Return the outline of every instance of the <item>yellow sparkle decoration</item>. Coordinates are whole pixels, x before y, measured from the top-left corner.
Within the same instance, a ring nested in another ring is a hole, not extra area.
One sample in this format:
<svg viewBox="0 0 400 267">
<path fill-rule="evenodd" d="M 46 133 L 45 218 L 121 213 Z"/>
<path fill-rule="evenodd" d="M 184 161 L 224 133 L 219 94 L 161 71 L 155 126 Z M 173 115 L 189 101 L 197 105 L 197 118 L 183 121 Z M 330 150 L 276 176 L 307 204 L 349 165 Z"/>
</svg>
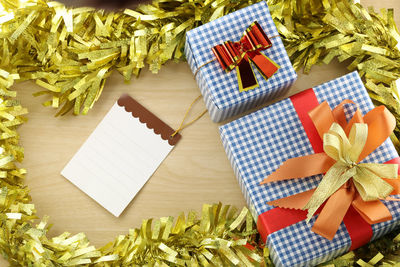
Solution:
<svg viewBox="0 0 400 267">
<path fill-rule="evenodd" d="M 151 71 L 156 73 L 167 60 L 184 60 L 183 51 L 186 31 L 258 1 L 244 0 L 156 0 L 151 4 L 120 12 L 107 12 L 90 8 L 67 8 L 60 3 L 43 0 L 0 0 L 0 251 L 13 266 L 138 266 L 264 266 L 272 266 L 267 248 L 262 249 L 254 242 L 256 231 L 249 212 L 245 208 L 239 213 L 229 206 L 215 205 L 204 205 L 200 219 L 193 213 L 179 216 L 175 222 L 171 216 L 157 220 L 144 220 L 140 229 L 130 229 L 128 234 L 119 236 L 112 242 L 99 249 L 92 247 L 83 233 L 72 235 L 67 232 L 52 238 L 47 237 L 48 217 L 44 217 L 38 225 L 33 226 L 36 212 L 24 180 L 26 171 L 18 166 L 25 154 L 19 143 L 17 127 L 27 120 L 24 116 L 27 112 L 16 99 L 16 92 L 10 89 L 15 81 L 33 80 L 44 89 L 34 95 L 48 95 L 48 100 L 43 104 L 58 109 L 57 115 L 63 115 L 71 111 L 75 114 L 86 114 L 100 96 L 108 77 L 115 69 L 128 81 L 147 65 Z M 296 69 L 302 68 L 308 73 L 313 65 L 323 63 L 327 64 L 335 57 L 341 61 L 350 60 L 348 70 L 358 70 L 363 77 L 371 97 L 376 104 L 384 104 L 395 116 L 400 126 L 400 108 L 397 82 L 400 77 L 400 37 L 394 22 L 392 9 L 383 9 L 380 14 L 347 0 L 268 0 L 272 15 Z M 393 241 L 385 238 L 383 247 L 381 253 L 363 254 L 361 250 L 359 256 L 371 259 L 368 263 L 360 260 L 359 264 L 394 266 L 400 262 L 398 244 L 400 238 L 396 237 Z M 350 266 L 358 260 L 356 254 L 351 252 L 330 262 L 325 266 Z M 396 127 L 392 140 L 399 150 L 400 127 Z M 248 249 L 245 245 L 250 243 L 255 249 Z"/>
</svg>

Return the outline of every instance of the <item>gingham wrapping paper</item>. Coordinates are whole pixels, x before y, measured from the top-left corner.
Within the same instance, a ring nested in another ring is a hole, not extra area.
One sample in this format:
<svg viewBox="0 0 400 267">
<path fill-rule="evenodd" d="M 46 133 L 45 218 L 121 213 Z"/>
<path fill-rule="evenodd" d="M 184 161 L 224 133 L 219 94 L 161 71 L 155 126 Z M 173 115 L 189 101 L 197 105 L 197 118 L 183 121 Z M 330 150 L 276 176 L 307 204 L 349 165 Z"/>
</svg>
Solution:
<svg viewBox="0 0 400 267">
<path fill-rule="evenodd" d="M 235 41 L 239 41 L 247 27 L 254 21 L 258 21 L 261 26 L 269 37 L 278 36 L 271 39 L 272 47 L 263 51 L 262 52 L 280 65 L 280 70 L 267 80 L 264 79 L 255 66 L 253 66 L 255 75 L 259 84 L 258 88 L 243 92 L 239 92 L 236 70 L 226 73 L 216 60 L 200 68 L 196 78 L 198 84 L 202 93 L 211 117 L 213 121 L 218 122 L 243 112 L 268 100 L 284 94 L 297 77 L 268 9 L 266 2 L 261 2 L 234 12 L 187 32 L 185 48 L 185 53 L 189 64 L 193 73 L 195 73 L 199 66 L 215 58 L 211 48 L 228 40 Z"/>
<path fill-rule="evenodd" d="M 274 171 L 287 159 L 314 153 L 309 141 L 290 99 L 285 99 L 272 105 L 220 127 L 221 138 L 225 149 L 248 205 L 255 219 L 261 214 L 273 208 L 265 203 L 270 201 L 305 191 L 317 186 L 322 174 L 303 179 L 296 179 L 259 186 L 260 182 Z M 308 226 L 305 220 L 270 234 L 267 239 L 267 246 L 269 247 L 272 259 L 277 266 L 312 266 L 342 254 L 350 249 L 351 241 L 343 222 L 332 242 L 314 233 L 310 230 L 315 217 Z M 356 102 L 363 114 L 374 108 L 372 103 L 357 72 L 354 72 L 313 88 L 319 102 L 327 101 L 332 109 L 345 99 L 350 99 Z M 393 220 L 372 225 L 373 233 L 373 240 L 394 229 L 400 223 L 400 202 L 384 201 L 387 206 L 393 214 Z M 399 156 L 389 138 L 377 149 L 362 162 L 386 162 Z M 354 110 L 353 106 L 347 106 L 347 113 L 349 117 Z"/>
</svg>

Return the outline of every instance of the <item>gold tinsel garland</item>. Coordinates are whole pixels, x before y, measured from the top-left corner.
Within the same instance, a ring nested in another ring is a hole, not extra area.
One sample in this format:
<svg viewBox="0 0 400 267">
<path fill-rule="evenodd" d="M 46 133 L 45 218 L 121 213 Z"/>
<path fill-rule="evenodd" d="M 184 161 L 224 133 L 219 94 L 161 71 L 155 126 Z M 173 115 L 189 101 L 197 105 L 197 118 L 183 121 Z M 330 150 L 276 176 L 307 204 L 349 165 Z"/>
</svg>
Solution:
<svg viewBox="0 0 400 267">
<path fill-rule="evenodd" d="M 91 8 L 82 8 L 68 9 L 60 3 L 41 0 L 28 1 L 20 7 L 11 1 L 0 0 L 6 8 L 1 20 L 0 45 L 1 65 L 8 70 L 11 68 L 17 71 L 21 80 L 32 80 L 45 89 L 34 95 L 49 95 L 50 100 L 43 104 L 59 109 L 57 114 L 64 114 L 72 110 L 75 115 L 87 113 L 101 94 L 107 78 L 114 69 L 120 72 L 126 81 L 131 80 L 132 75 L 138 75 L 141 69 L 147 64 L 152 72 L 156 73 L 167 60 L 184 60 L 183 54 L 185 35 L 188 30 L 235 10 L 251 4 L 253 1 L 174 1 L 156 1 L 151 5 L 141 5 L 136 11 L 127 9 L 122 13 L 105 12 Z M 0 90 L 0 94 L 8 94 Z"/>
<path fill-rule="evenodd" d="M 150 5 L 139 6 L 136 10 L 126 10 L 122 13 L 109 13 L 89 8 L 68 9 L 60 3 L 41 0 L 24 1 L 0 0 L 4 8 L 0 13 L 0 188 L 0 250 L 13 266 L 74 266 L 78 265 L 127 266 L 148 264 L 148 266 L 185 265 L 191 266 L 212 264 L 217 266 L 236 265 L 272 265 L 267 257 L 261 258 L 262 250 L 256 241 L 254 226 L 247 208 L 238 213 L 228 206 L 216 205 L 204 205 L 201 218 L 197 218 L 194 213 L 179 217 L 175 223 L 171 217 L 144 221 L 140 229 L 131 229 L 127 235 L 117 237 L 114 241 L 99 249 L 92 247 L 83 233 L 71 236 L 68 232 L 49 239 L 46 234 L 48 229 L 46 216 L 38 225 L 33 226 L 36 213 L 24 181 L 25 170 L 16 165 L 23 160 L 23 148 L 19 146 L 19 137 L 15 129 L 26 120 L 23 116 L 27 112 L 15 99 L 17 93 L 9 89 L 16 80 L 33 80 L 45 89 L 35 95 L 47 94 L 50 100 L 43 104 L 59 109 L 57 114 L 64 114 L 71 110 L 76 114 L 86 114 L 101 94 L 107 78 L 115 68 L 129 81 L 132 74 L 137 76 L 146 63 L 152 72 L 156 72 L 169 59 L 182 60 L 185 33 L 190 29 L 253 3 L 253 1 L 237 0 L 233 1 L 159 0 Z M 346 0 L 268 0 L 271 11 L 296 69 L 303 68 L 308 72 L 313 64 L 328 63 L 336 56 L 340 61 L 349 60 L 349 70 L 358 69 L 364 77 L 372 99 L 377 103 L 386 105 L 395 115 L 399 126 L 400 116 L 399 98 L 394 81 L 400 77 L 400 53 L 396 47 L 400 38 L 393 20 L 393 10 L 382 10 L 381 15 Z M 359 250 L 347 254 L 328 263 L 335 266 L 351 266 L 360 256 L 370 262 L 356 261 L 363 266 L 370 266 L 377 262 L 391 266 L 400 261 L 399 237 L 387 237 Z M 400 131 L 397 126 L 393 139 L 399 150 Z M 264 249 L 264 256 L 268 256 L 268 251 Z M 250 243 L 253 247 L 243 246 Z"/>
</svg>

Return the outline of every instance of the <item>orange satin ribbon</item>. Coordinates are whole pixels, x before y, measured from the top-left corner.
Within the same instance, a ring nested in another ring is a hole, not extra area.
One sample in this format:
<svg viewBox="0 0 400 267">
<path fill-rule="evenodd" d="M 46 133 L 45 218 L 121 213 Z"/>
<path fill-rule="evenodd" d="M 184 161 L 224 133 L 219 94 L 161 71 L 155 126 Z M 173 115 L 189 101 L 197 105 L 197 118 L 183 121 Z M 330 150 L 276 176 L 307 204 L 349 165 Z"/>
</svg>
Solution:
<svg viewBox="0 0 400 267">
<path fill-rule="evenodd" d="M 333 122 L 337 122 L 344 130 L 348 137 L 350 130 L 354 123 L 364 123 L 368 125 L 368 135 L 366 143 L 359 157 L 358 162 L 362 160 L 377 148 L 390 136 L 396 125 L 396 121 L 393 115 L 383 106 L 376 107 L 363 117 L 358 108 L 351 120 L 348 123 L 345 116 L 344 104 L 356 104 L 350 100 L 345 100 L 332 111 L 326 101 L 322 103 L 308 113 L 322 140 L 324 135 L 330 128 Z M 371 224 L 387 221 L 392 219 L 392 215 L 388 209 L 380 200 L 368 201 L 363 200 L 356 189 L 352 179 L 351 179 L 328 198 L 312 228 L 312 231 L 330 240 L 334 237 L 348 209 L 352 205 L 365 221 Z M 333 165 L 336 162 L 325 153 L 318 153 L 310 155 L 290 159 L 286 161 L 273 173 L 265 179 L 261 184 L 297 178 L 303 178 L 318 174 L 326 173 Z M 299 209 L 303 209 L 310 199 L 316 189 L 314 189 L 280 199 L 268 202 L 269 205 L 277 206 L 282 208 Z M 382 179 L 393 187 L 392 195 L 400 193 L 400 179 Z M 386 200 L 399 200 L 389 196 Z"/>
</svg>

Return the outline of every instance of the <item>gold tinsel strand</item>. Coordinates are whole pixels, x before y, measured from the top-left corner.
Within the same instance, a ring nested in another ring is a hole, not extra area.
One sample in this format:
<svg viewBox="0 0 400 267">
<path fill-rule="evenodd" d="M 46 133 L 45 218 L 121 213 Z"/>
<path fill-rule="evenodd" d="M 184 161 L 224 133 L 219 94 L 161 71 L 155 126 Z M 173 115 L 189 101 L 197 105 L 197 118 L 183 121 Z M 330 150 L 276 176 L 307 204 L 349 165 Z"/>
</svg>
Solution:
<svg viewBox="0 0 400 267">
<path fill-rule="evenodd" d="M 129 230 L 127 235 L 118 236 L 114 241 L 99 249 L 92 247 L 83 233 L 72 235 L 67 232 L 52 238 L 47 238 L 47 217 L 43 218 L 38 225 L 33 225 L 36 213 L 24 181 L 25 170 L 18 167 L 23 158 L 23 148 L 19 146 L 19 137 L 15 129 L 26 120 L 22 115 L 28 113 L 15 99 L 17 94 L 10 89 L 15 80 L 32 80 L 45 89 L 34 95 L 49 95 L 49 100 L 43 104 L 59 109 L 57 114 L 65 114 L 71 110 L 76 114 L 86 114 L 99 97 L 111 72 L 116 68 L 128 82 L 134 76 L 147 64 L 152 72 L 157 72 L 164 63 L 170 59 L 182 60 L 185 33 L 193 28 L 253 3 L 253 1 L 239 1 L 159 0 L 150 5 L 143 5 L 134 10 L 115 13 L 85 8 L 68 9 L 60 3 L 41 0 L 29 0 L 21 2 L 13 0 L 0 0 L 4 8 L 0 12 L 0 212 L 2 226 L 0 230 L 0 251 L 9 261 L 12 266 L 131 266 L 147 264 L 151 266 L 205 266 L 210 264 L 218 266 L 235 265 L 243 266 L 272 265 L 267 248 L 262 249 L 255 241 L 255 230 L 247 208 L 238 213 L 228 206 L 204 204 L 201 219 L 191 212 L 187 217 L 182 215 L 174 222 L 172 217 L 143 221 L 142 228 Z M 349 70 L 358 69 L 375 103 L 386 105 L 400 122 L 399 99 L 395 81 L 399 78 L 399 52 L 396 47 L 400 38 L 393 20 L 393 10 L 383 10 L 379 14 L 346 0 L 268 0 L 272 14 L 296 69 L 304 68 L 307 73 L 314 64 L 328 63 L 335 57 L 341 61 L 349 60 Z M 325 266 L 352 266 L 356 262 L 362 266 L 374 265 L 393 266 L 400 262 L 400 237 L 391 238 L 386 237 L 354 252 L 349 253 L 325 264 Z M 393 139 L 398 149 L 400 132 L 397 126 Z M 254 248 L 249 249 L 246 245 L 250 243 Z"/>
<path fill-rule="evenodd" d="M 156 1 L 151 5 L 143 5 L 134 10 L 127 9 L 122 12 L 107 12 L 90 8 L 67 8 L 61 3 L 38 0 L 11 4 L 10 1 L 0 0 L 6 8 L 0 18 L 0 53 L 4 66 L 11 66 L 16 69 L 22 80 L 32 80 L 45 89 L 34 95 L 49 95 L 49 100 L 42 104 L 58 109 L 57 115 L 62 115 L 72 110 L 75 115 L 87 114 L 101 94 L 107 78 L 115 70 L 119 71 L 126 81 L 130 81 L 133 76 L 137 76 L 146 63 L 152 72 L 157 73 L 163 63 L 169 60 L 184 60 L 183 52 L 186 32 L 197 26 L 252 3 L 252 1 L 200 1 Z"/>
</svg>

